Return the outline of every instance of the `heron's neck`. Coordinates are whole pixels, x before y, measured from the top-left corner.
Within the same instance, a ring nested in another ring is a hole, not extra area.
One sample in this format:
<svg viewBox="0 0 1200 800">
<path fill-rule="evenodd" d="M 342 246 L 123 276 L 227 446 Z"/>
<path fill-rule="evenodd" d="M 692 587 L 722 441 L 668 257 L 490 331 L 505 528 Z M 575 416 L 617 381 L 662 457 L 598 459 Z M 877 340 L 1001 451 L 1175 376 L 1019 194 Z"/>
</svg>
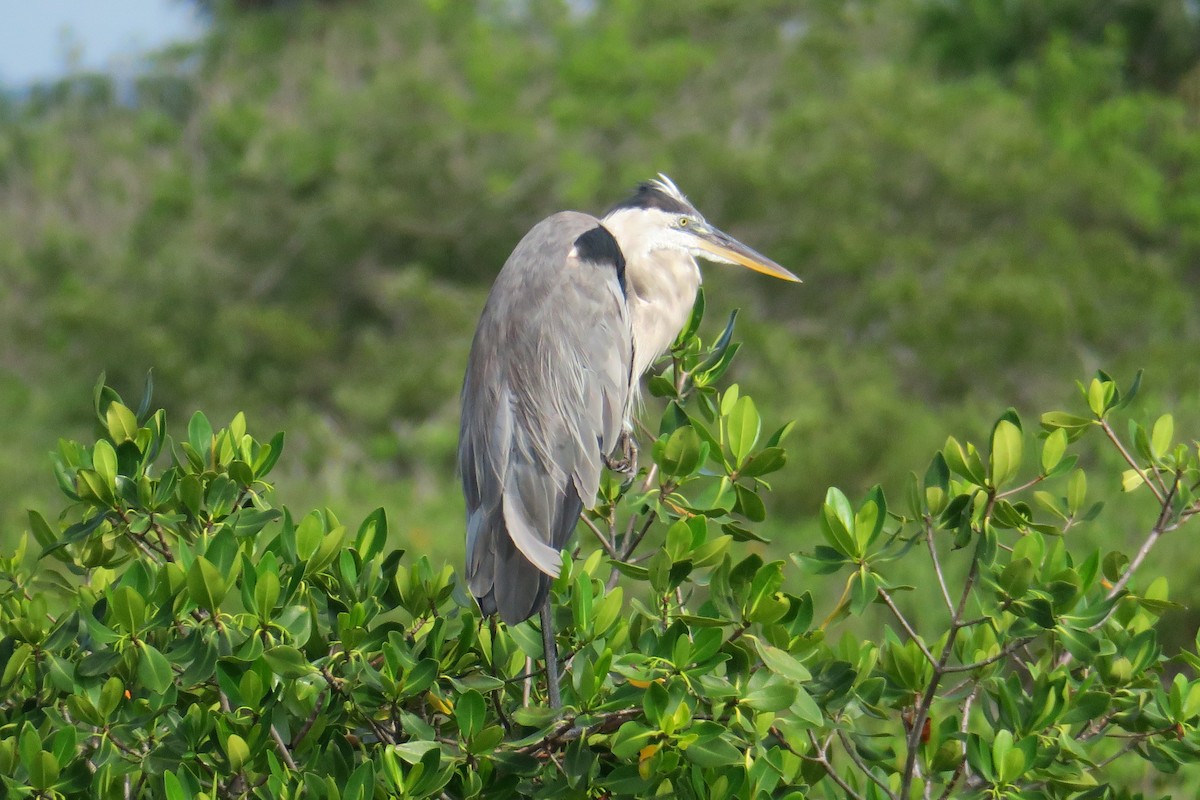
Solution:
<svg viewBox="0 0 1200 800">
<path fill-rule="evenodd" d="M 688 320 L 701 279 L 700 271 L 694 259 L 688 254 L 667 250 L 655 250 L 632 258 L 628 256 L 626 269 L 627 297 L 634 339 L 634 354 L 633 375 L 640 376 L 665 352 Z"/>
<path fill-rule="evenodd" d="M 603 223 L 617 241 L 626 262 L 626 293 L 634 342 L 633 374 L 637 379 L 664 353 L 688 320 L 701 279 L 701 274 L 694 258 L 689 253 L 660 247 L 660 228 L 653 219 L 642 214 L 619 210 L 603 218 Z"/>
</svg>

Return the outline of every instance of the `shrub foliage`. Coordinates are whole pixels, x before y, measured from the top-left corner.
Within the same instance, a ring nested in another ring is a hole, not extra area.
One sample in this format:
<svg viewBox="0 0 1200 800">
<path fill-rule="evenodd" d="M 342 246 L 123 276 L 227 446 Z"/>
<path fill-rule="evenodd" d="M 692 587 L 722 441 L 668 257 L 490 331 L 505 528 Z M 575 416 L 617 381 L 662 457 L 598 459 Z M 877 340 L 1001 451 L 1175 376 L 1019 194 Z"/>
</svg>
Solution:
<svg viewBox="0 0 1200 800">
<path fill-rule="evenodd" d="M 951 439 L 896 502 L 876 488 L 855 502 L 831 488 L 820 511 L 822 541 L 785 561 L 765 562 L 757 552 L 768 476 L 785 466 L 788 425 L 767 434 L 752 398 L 716 385 L 736 352 L 732 321 L 711 345 L 696 338 L 704 298 L 650 391 L 666 401 L 658 428 L 641 432 L 653 462 L 627 484 L 610 475 L 551 594 L 559 646 L 566 663 L 563 710 L 547 709 L 536 619 L 510 628 L 481 616 L 452 569 L 392 548 L 382 508 L 351 528 L 326 508 L 299 516 L 274 502 L 269 477 L 284 440 L 257 441 L 240 415 L 219 431 L 200 412 L 175 436 L 147 392 L 136 410 L 100 380 L 94 398 L 100 434 L 93 444 L 60 441 L 53 471 L 69 503 L 56 521 L 30 511 L 29 534 L 0 565 L 0 779 L 13 797 L 550 797 L 660 796 L 706 798 L 1123 797 L 1121 765 L 1141 760 L 1166 773 L 1197 757 L 1200 683 L 1190 677 L 1200 658 L 1190 650 L 1167 662 L 1154 624 L 1171 606 L 1165 581 L 1135 574 L 1157 540 L 1200 512 L 1196 447 L 1176 443 L 1170 415 L 1117 432 L 1136 385 L 1123 392 L 1103 373 L 1082 388 L 1087 412 L 1046 414 L 1032 431 L 1010 410 L 997 421 L 983 449 Z M 1072 529 L 1101 519 L 1074 451 L 1083 435 L 1108 439 L 1125 462 L 1124 486 L 1152 498 L 1154 511 L 1134 557 L 1075 547 Z M 839 576 L 841 596 L 816 597 L 801 588 L 814 572 Z M 913 575 L 930 575 L 929 588 L 906 595 Z M 916 615 L 909 598 L 932 598 Z"/>
</svg>

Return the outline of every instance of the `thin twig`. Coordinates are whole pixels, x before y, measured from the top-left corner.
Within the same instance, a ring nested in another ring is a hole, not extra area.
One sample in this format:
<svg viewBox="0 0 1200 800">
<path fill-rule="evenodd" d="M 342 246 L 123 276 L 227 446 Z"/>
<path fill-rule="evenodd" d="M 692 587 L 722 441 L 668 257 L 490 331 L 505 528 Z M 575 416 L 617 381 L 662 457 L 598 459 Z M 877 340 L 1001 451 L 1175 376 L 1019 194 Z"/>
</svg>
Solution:
<svg viewBox="0 0 1200 800">
<path fill-rule="evenodd" d="M 650 512 L 647 515 L 641 528 L 633 539 L 624 546 L 622 554 L 622 560 L 628 560 L 633 553 L 644 538 L 655 519 L 654 513 Z"/>
<path fill-rule="evenodd" d="M 294 749 L 299 746 L 312 727 L 316 720 L 324 709 L 324 707 L 332 691 L 332 685 L 327 685 L 325 689 L 319 696 L 312 711 L 301 726 L 292 737 L 290 747 Z"/>
<path fill-rule="evenodd" d="M 652 512 L 648 512 L 641 529 L 631 541 L 622 541 L 622 553 L 616 560 L 628 562 L 633 552 L 645 536 L 656 518 Z M 614 566 L 611 571 L 609 579 L 606 584 L 606 590 L 610 591 L 617 585 L 621 572 Z M 633 524 L 635 517 L 630 520 Z"/>
<path fill-rule="evenodd" d="M 839 729 L 837 735 L 843 747 L 851 759 L 859 769 L 870 780 L 877 785 L 884 794 L 891 800 L 897 800 L 896 796 L 891 790 L 887 783 L 874 774 L 866 763 L 861 759 L 852 743 L 844 732 Z"/>
<path fill-rule="evenodd" d="M 1003 499 L 1020 493 L 1032 487 L 1045 480 L 1046 475 L 1039 475 L 1021 485 L 1000 492 L 996 495 L 998 499 Z"/>
<path fill-rule="evenodd" d="M 891 610 L 906 632 L 912 641 L 914 641 L 931 665 L 937 666 L 937 661 L 917 633 L 903 614 L 896 605 L 888 592 L 884 588 L 879 588 L 878 591 L 885 603 Z"/>
<path fill-rule="evenodd" d="M 580 518 L 601 544 L 610 557 L 614 559 L 618 558 L 616 551 L 612 543 L 584 512 L 581 512 Z"/>
<path fill-rule="evenodd" d="M 820 745 L 814 733 L 809 729 L 808 736 L 816 754 L 812 758 L 823 766 L 828 776 L 838 785 L 848 798 L 855 800 L 865 800 L 864 796 L 857 792 L 838 774 L 827 756 L 826 748 Z"/>
<path fill-rule="evenodd" d="M 1034 639 L 1035 635 L 1016 640 L 1001 650 L 998 654 L 982 660 L 967 664 L 941 667 L 941 673 L 946 674 L 968 672 L 993 664 L 1005 658 Z"/>
<path fill-rule="evenodd" d="M 276 746 L 278 752 L 289 769 L 294 772 L 298 772 L 298 767 L 291 754 L 287 745 L 276 727 L 272 723 L 270 726 L 270 735 Z"/>
<path fill-rule="evenodd" d="M 930 520 L 926 517 L 925 524 L 925 529 L 926 539 L 937 579 L 940 589 L 948 610 L 953 612 L 954 605 L 951 599 L 937 552 Z"/>
<path fill-rule="evenodd" d="M 1156 471 L 1152 473 L 1159 482 L 1159 487 L 1152 482 L 1146 473 L 1125 447 L 1109 424 L 1107 420 L 1100 420 L 1100 425 L 1107 436 L 1116 447 L 1126 462 L 1136 471 L 1143 481 L 1156 497 L 1160 504 L 1164 503 L 1165 487 L 1161 485 L 1161 481 Z"/>
<path fill-rule="evenodd" d="M 1125 755 L 1135 748 L 1143 740 L 1140 738 L 1129 739 L 1116 753 L 1100 762 L 1093 767 L 1093 771 L 1097 771 L 1102 769 Z"/>
<path fill-rule="evenodd" d="M 588 735 L 598 733 L 607 733 L 617 730 L 623 723 L 640 716 L 644 710 L 640 707 L 628 708 L 606 714 L 594 715 L 592 724 L 581 726 L 576 724 L 577 717 L 571 717 L 560 722 L 540 740 L 515 749 L 514 752 L 530 755 L 541 753 L 550 754 L 562 749 L 564 745 Z"/>
<path fill-rule="evenodd" d="M 917 755 L 922 731 L 948 662 L 952 654 L 955 641 L 961 628 L 960 623 L 978 573 L 978 553 L 976 558 L 972 560 L 958 604 L 953 612 L 950 629 L 937 664 L 935 664 L 932 677 L 926 690 L 919 703 L 912 727 L 907 736 L 907 754 L 901 784 L 900 800 L 907 800 L 910 796 Z M 985 522 L 991 507 L 991 502 L 985 512 Z"/>
<path fill-rule="evenodd" d="M 938 800 L 949 800 L 958 781 L 963 778 L 969 779 L 969 765 L 967 761 L 967 737 L 971 708 L 979 690 L 979 685 L 977 682 L 963 703 L 962 714 L 959 727 L 962 744 L 961 759 L 945 788 Z"/>
<path fill-rule="evenodd" d="M 1138 552 L 1125 571 L 1107 594 L 1107 598 L 1111 600 L 1121 593 L 1128 584 L 1134 573 L 1140 566 L 1163 533 L 1172 528 L 1168 528 L 1171 504 L 1179 485 L 1178 473 L 1172 485 L 1165 497 L 1160 497 L 1161 509 L 1157 521 L 1147 536 Z"/>
</svg>

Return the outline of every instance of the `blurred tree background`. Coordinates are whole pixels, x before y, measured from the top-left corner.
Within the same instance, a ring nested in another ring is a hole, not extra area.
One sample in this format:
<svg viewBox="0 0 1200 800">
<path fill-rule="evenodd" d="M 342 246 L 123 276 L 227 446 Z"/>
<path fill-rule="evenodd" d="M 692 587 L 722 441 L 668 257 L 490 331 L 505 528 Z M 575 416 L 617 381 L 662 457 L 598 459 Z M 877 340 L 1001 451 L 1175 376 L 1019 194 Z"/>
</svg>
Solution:
<svg viewBox="0 0 1200 800">
<path fill-rule="evenodd" d="M 804 277 L 795 289 L 716 266 L 705 268 L 712 324 L 739 306 L 745 347 L 732 375 L 775 421 L 796 418 L 791 464 L 775 480 L 777 549 L 806 547 L 827 485 L 856 493 L 879 481 L 893 491 L 950 434 L 976 439 L 1009 404 L 1026 413 L 1071 401 L 1074 380 L 1103 367 L 1125 382 L 1138 367 L 1147 369 L 1146 409 L 1174 411 L 1180 430 L 1195 430 L 1200 417 L 1200 21 L 1188 0 L 863 0 L 838 5 L 817 0 L 716 0 L 654 5 L 628 0 L 362 0 L 358 2 L 210 2 L 208 36 L 158 53 L 131 88 L 94 74 L 77 74 L 0 102 L 0 539 L 20 532 L 26 507 L 52 507 L 49 451 L 60 434 L 83 439 L 91 424 L 90 388 L 101 369 L 130 396 L 153 367 L 157 397 L 178 421 L 200 406 L 216 421 L 244 408 L 256 429 L 288 430 L 280 482 L 310 496 L 281 498 L 292 505 L 332 505 L 353 518 L 382 503 L 409 549 L 455 560 L 461 558 L 461 502 L 454 473 L 458 392 L 470 337 L 491 280 L 516 242 L 537 219 L 564 207 L 599 213 L 657 171 L 669 173 L 710 219 Z M 1154 558 L 1177 584 L 1200 584 L 1188 542 L 1166 542 Z M 1133 507 L 1119 526 L 1073 534 L 1128 544 L 1142 531 Z M 1092 490 L 1121 504 L 1117 485 Z"/>
</svg>

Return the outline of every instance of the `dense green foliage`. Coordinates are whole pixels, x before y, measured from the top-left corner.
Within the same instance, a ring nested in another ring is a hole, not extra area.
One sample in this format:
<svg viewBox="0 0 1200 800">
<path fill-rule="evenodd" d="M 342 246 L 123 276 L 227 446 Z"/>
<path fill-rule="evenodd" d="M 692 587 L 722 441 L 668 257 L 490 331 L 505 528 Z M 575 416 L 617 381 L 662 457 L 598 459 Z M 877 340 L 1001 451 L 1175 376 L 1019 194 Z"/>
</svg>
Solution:
<svg viewBox="0 0 1200 800">
<path fill-rule="evenodd" d="M 1170 775 L 1200 755 L 1200 682 L 1169 668 L 1153 625 L 1170 604 L 1166 580 L 1135 573 L 1158 538 L 1200 513 L 1200 452 L 1176 441 L 1171 416 L 1161 417 L 1149 432 L 1134 423 L 1126 446 L 1113 429 L 1137 385 L 1123 395 L 1104 374 L 1082 388 L 1089 414 L 1047 413 L 1035 437 L 1010 410 L 995 423 L 986 453 L 951 438 L 898 503 L 876 486 L 857 505 L 833 487 L 821 507 L 822 544 L 778 561 L 757 555 L 768 478 L 785 467 L 790 423 L 769 436 L 751 397 L 716 385 L 737 352 L 729 327 L 710 348 L 694 337 L 699 313 L 651 389 L 668 400 L 647 467 L 625 483 L 611 473 L 582 531 L 592 532 L 578 559 L 567 557 L 551 594 L 560 652 L 568 654 L 562 712 L 544 707 L 541 638 L 533 621 L 510 627 L 482 617 L 452 568 L 389 547 L 385 512 L 372 512 L 353 533 L 328 508 L 297 516 L 274 503 L 268 477 L 282 453 L 283 435 L 262 443 L 248 433 L 243 414 L 219 431 L 200 412 L 174 437 L 147 394 L 135 412 L 102 379 L 94 393 L 100 437 L 90 445 L 61 441 L 54 472 L 69 503 L 54 525 L 31 511 L 29 536 L 0 563 L 0 779 L 12 797 L 468 797 L 901 798 L 940 796 L 1011 798 L 1129 798 L 1129 790 L 1154 785 L 1144 766 Z M 1080 546 L 1073 529 L 1100 517 L 1071 442 L 1102 430 L 1127 458 L 1126 488 L 1153 494 L 1160 507 L 1136 556 Z M 913 562 L 932 563 L 944 608 L 917 624 L 901 608 Z M 837 601 L 787 588 L 798 567 L 845 581 Z M 891 612 L 879 635 L 860 640 L 844 626 L 877 603 Z M 42 547 L 38 567 L 30 570 L 24 551 L 34 542 Z M 1178 658 L 1190 671 L 1200 658 L 1190 646 Z"/>
</svg>

